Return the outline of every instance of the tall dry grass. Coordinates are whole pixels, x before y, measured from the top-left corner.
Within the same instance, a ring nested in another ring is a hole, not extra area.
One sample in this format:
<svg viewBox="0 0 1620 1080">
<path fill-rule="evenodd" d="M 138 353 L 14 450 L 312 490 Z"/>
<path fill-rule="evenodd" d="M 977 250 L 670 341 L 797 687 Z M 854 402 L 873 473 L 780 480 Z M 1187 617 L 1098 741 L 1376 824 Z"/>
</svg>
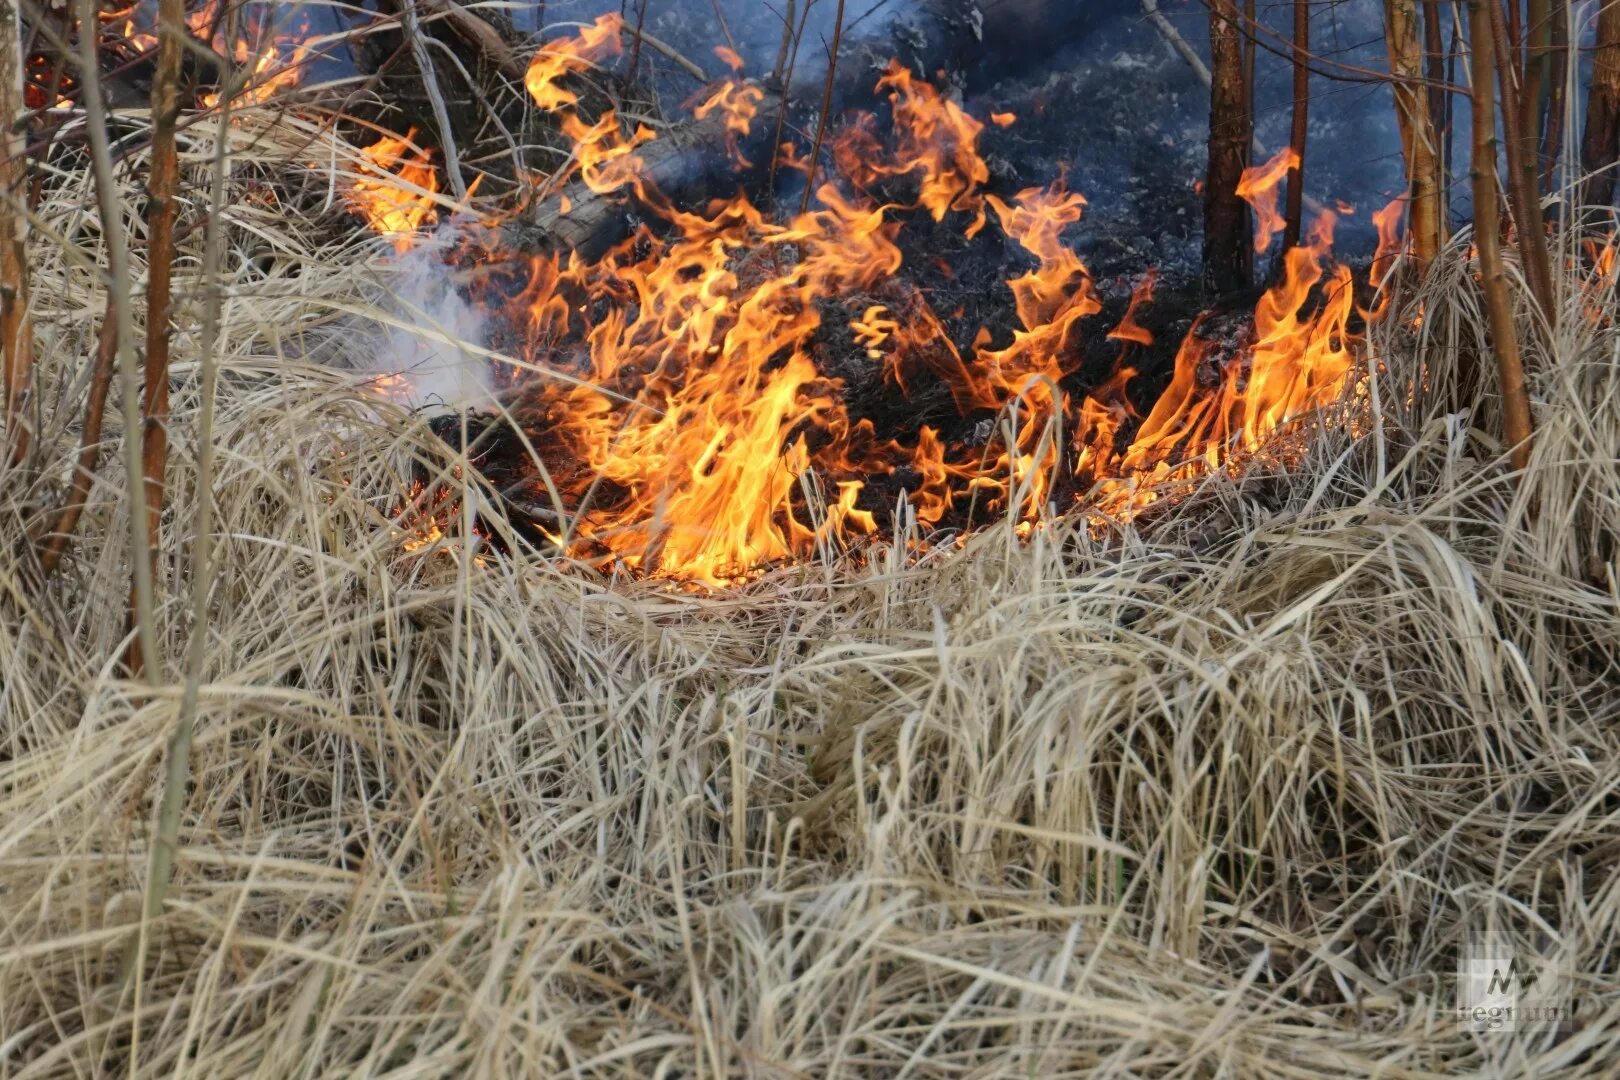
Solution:
<svg viewBox="0 0 1620 1080">
<path fill-rule="evenodd" d="M 43 582 L 21 537 L 47 517 L 67 480 L 103 296 L 99 225 L 87 170 L 60 166 L 36 225 L 33 304 L 41 345 L 41 468 L 0 476 L 0 891 L 0 1075 L 544 1075 L 1247 1076 L 1612 1075 L 1620 1056 L 1620 992 L 1608 971 L 1620 949 L 1620 583 L 1620 338 L 1613 282 L 1569 264 L 1559 338 L 1531 354 L 1540 437 L 1522 486 L 1499 463 L 1480 308 L 1461 236 L 1375 332 L 1366 419 L 1327 418 L 1302 461 L 1217 480 L 1138 527 L 1056 521 L 1025 543 L 992 526 L 959 551 L 819 559 L 730 592 L 698 595 L 603 577 L 561 560 L 480 558 L 455 522 L 442 545 L 408 553 L 389 514 L 422 464 L 461 484 L 423 419 L 386 404 L 341 366 L 386 308 L 391 264 L 383 247 L 355 240 L 332 197 L 354 152 L 316 122 L 249 110 L 230 127 L 233 177 L 224 212 L 213 474 L 215 575 L 200 620 L 190 616 L 202 377 L 203 229 L 181 235 L 170 494 L 156 586 L 159 690 L 119 677 L 130 554 L 123 474 L 105 466 L 62 571 Z M 1462 1033 L 1452 1013 L 1452 974 L 1464 935 L 1487 928 L 1546 938 L 1576 972 L 1576 1025 L 1557 1035 Z M 118 968 L 140 919 L 168 737 L 181 711 L 186 651 L 203 634 L 192 767 L 172 881 L 133 980 Z M 182 131 L 182 168 L 203 200 L 216 132 L 204 123 Z M 1449 412 L 1465 371 L 1485 371 L 1466 412 Z M 104 461 L 116 462 L 125 428 L 110 409 Z M 121 192 L 130 229 L 140 230 L 133 185 Z"/>
</svg>

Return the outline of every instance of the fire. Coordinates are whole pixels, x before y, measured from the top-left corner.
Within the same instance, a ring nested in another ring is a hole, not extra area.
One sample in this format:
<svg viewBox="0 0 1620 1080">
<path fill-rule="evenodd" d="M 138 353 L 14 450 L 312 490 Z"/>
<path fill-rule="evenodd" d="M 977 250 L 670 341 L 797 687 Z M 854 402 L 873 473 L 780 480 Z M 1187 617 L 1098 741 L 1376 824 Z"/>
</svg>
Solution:
<svg viewBox="0 0 1620 1080">
<path fill-rule="evenodd" d="M 306 41 L 309 35 L 307 17 L 288 27 L 277 23 L 275 5 L 251 2 L 241 9 L 239 35 L 229 36 L 221 0 L 205 0 L 185 13 L 185 28 L 195 45 L 202 43 L 250 72 L 234 102 L 239 106 L 263 104 L 299 84 L 312 53 Z M 133 3 L 123 8 L 98 12 L 100 50 L 116 59 L 131 58 L 152 52 L 159 45 L 154 5 Z M 52 72 L 56 62 L 43 53 L 28 56 L 29 82 L 26 90 L 32 107 L 44 104 L 45 87 L 56 84 L 62 91 L 76 91 L 77 83 L 70 72 Z M 194 103 L 205 110 L 219 106 L 219 91 L 199 91 Z M 72 107 L 70 96 L 59 99 L 57 107 Z"/>
<path fill-rule="evenodd" d="M 1247 168 L 1242 173 L 1236 191 L 1237 195 L 1249 203 L 1255 214 L 1255 252 L 1260 253 L 1267 251 L 1274 236 L 1284 228 L 1285 220 L 1278 208 L 1278 189 L 1289 173 L 1300 168 L 1299 154 L 1291 148 L 1285 148 L 1264 165 Z"/>
<path fill-rule="evenodd" d="M 1167 496 L 1171 486 L 1275 450 L 1278 435 L 1343 397 L 1357 361 L 1351 273 L 1331 260 L 1335 214 L 1320 215 L 1302 247 L 1283 253 L 1281 280 L 1264 295 L 1240 340 L 1219 340 L 1201 320 L 1181 344 L 1170 384 L 1143 416 L 1133 403 L 1134 352 L 1154 343 L 1141 318 L 1153 301 L 1155 275 L 1145 275 L 1113 330 L 1087 330 L 1104 305 L 1086 267 L 1066 238 L 1084 217 L 1086 200 L 1060 180 L 1004 199 L 984 190 L 990 173 L 977 145 L 985 124 L 895 62 L 879 79 L 892 124 L 863 116 L 832 140 L 833 170 L 815 190 L 811 210 L 779 218 L 740 194 L 697 211 L 676 209 L 645 181 L 638 149 L 657 137 L 605 110 L 586 116 L 576 78 L 621 51 L 622 24 L 606 15 L 571 39 L 551 42 L 532 59 L 525 86 L 576 145 L 571 162 L 553 183 L 577 177 L 596 192 L 632 191 L 650 224 L 598 261 L 560 254 L 517 261 L 499 250 L 476 252 L 496 286 L 483 295 L 527 335 L 526 360 L 571 376 L 524 385 L 517 409 L 546 462 L 546 490 L 561 495 L 569 525 L 554 538 L 578 559 L 713 585 L 876 532 L 901 492 L 923 526 L 974 524 L 988 514 L 1012 515 L 1024 530 L 1081 493 L 1098 512 L 1128 518 Z M 919 213 L 972 236 L 993 222 L 1027 257 L 1031 266 L 1005 283 L 1019 325 L 1007 338 L 982 329 L 961 345 L 921 291 L 901 277 L 900 230 Z M 881 438 L 823 364 L 833 348 L 904 395 L 929 378 L 947 386 L 958 410 L 985 433 L 966 441 L 919 423 L 913 441 Z M 405 137 L 368 148 L 371 177 L 358 182 L 350 200 L 379 231 L 399 238 L 431 220 L 432 162 Z M 748 132 L 763 93 L 734 74 L 701 95 L 695 109 L 738 135 Z M 1296 162 L 1286 153 L 1245 176 L 1245 194 L 1258 209 L 1257 247 L 1265 249 L 1280 226 L 1275 190 Z M 1086 393 L 1074 388 L 1080 341 L 1094 331 L 1120 344 L 1115 370 Z M 807 162 L 790 146 L 777 159 L 810 174 Z"/>
<path fill-rule="evenodd" d="M 432 152 L 413 145 L 414 129 L 403 137 L 385 136 L 361 150 L 363 175 L 354 181 L 348 194 L 349 205 L 374 231 L 393 240 L 398 251 L 410 248 L 415 232 L 436 219 L 434 196 L 438 190 L 437 174 L 431 163 Z"/>
</svg>

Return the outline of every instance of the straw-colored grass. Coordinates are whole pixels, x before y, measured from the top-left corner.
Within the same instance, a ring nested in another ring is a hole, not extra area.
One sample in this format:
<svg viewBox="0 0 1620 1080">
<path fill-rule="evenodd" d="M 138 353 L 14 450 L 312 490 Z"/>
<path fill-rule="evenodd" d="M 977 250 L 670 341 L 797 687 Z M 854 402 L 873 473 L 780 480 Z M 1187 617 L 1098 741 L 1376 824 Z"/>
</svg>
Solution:
<svg viewBox="0 0 1620 1080">
<path fill-rule="evenodd" d="M 44 465 L 3 480 L 0 579 L 0 1075 L 578 1075 L 1233 1076 L 1613 1075 L 1620 1048 L 1620 598 L 1620 335 L 1580 311 L 1615 311 L 1613 285 L 1565 280 L 1566 318 L 1552 349 L 1531 348 L 1540 439 L 1522 489 L 1496 461 L 1494 406 L 1447 412 L 1456 356 L 1478 348 L 1483 324 L 1460 238 L 1426 285 L 1379 332 L 1369 435 L 1330 421 L 1295 466 L 1210 482 L 1174 509 L 1128 529 L 1057 521 L 1024 544 L 993 526 L 958 551 L 809 563 L 727 593 L 690 594 L 539 559 L 474 558 L 457 528 L 442 547 L 407 553 L 389 519 L 416 459 L 442 462 L 424 421 L 385 404 L 330 359 L 357 351 L 388 289 L 389 253 L 319 211 L 351 151 L 313 124 L 248 114 L 233 129 L 238 180 L 228 204 L 216 446 L 216 578 L 204 624 L 189 619 L 203 230 L 182 235 L 169 507 L 157 590 L 163 690 L 119 677 L 130 563 L 116 404 L 93 500 L 60 572 L 45 583 L 19 537 L 54 509 L 68 474 L 102 296 L 91 180 L 64 164 L 32 242 Z M 1453 970 L 1466 934 L 1491 928 L 1542 937 L 1575 971 L 1576 1024 L 1562 1033 L 1463 1033 L 1453 1014 Z M 208 635 L 191 774 L 173 880 L 134 980 L 118 970 L 142 907 L 167 735 L 177 721 L 187 641 Z M 181 135 L 194 192 L 204 193 L 212 133 L 202 124 Z"/>
</svg>

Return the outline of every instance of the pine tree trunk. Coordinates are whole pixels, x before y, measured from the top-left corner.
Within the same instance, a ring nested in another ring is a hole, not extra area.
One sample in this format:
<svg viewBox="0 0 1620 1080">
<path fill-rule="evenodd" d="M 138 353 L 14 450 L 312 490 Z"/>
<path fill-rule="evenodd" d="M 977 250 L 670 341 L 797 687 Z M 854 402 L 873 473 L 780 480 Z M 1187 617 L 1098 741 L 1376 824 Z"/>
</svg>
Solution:
<svg viewBox="0 0 1620 1080">
<path fill-rule="evenodd" d="M 1443 188 L 1437 138 L 1423 82 L 1423 56 L 1419 43 L 1419 25 L 1416 0 L 1385 0 L 1386 36 L 1402 150 L 1408 183 L 1412 253 L 1420 271 L 1426 269 L 1436 256 L 1444 239 L 1441 200 Z"/>
<path fill-rule="evenodd" d="M 1208 170 L 1204 189 L 1204 287 L 1216 293 L 1236 292 L 1253 285 L 1253 250 L 1247 204 L 1235 193 L 1244 169 L 1249 165 L 1251 119 L 1248 108 L 1249 95 L 1244 84 L 1244 53 L 1235 0 L 1209 0 L 1212 79 Z"/>
<path fill-rule="evenodd" d="M 1606 207 L 1613 203 L 1616 179 L 1614 166 L 1620 154 L 1620 0 L 1605 0 L 1599 15 L 1593 77 L 1589 92 L 1582 149 L 1582 169 L 1588 175 L 1583 195 L 1587 205 Z"/>
</svg>

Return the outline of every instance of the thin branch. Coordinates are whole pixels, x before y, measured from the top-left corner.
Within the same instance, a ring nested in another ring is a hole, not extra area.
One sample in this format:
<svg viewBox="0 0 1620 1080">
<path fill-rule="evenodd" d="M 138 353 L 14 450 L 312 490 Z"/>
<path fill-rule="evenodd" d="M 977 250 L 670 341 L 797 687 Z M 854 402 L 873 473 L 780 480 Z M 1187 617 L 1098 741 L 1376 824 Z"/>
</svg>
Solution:
<svg viewBox="0 0 1620 1080">
<path fill-rule="evenodd" d="M 86 505 L 99 459 L 101 444 L 101 434 L 117 346 L 117 318 L 110 298 L 99 332 L 90 386 L 81 433 L 80 446 L 69 495 L 49 531 L 42 536 L 43 549 L 40 556 L 42 571 L 47 577 L 56 570 Z"/>
</svg>

